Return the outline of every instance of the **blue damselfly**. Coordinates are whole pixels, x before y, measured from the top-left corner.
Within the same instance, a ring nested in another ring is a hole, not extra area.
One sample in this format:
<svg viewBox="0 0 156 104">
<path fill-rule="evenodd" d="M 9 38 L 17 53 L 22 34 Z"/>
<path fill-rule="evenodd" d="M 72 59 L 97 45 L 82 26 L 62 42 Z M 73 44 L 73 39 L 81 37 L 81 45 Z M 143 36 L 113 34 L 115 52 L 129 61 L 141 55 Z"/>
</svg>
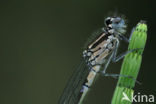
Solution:
<svg viewBox="0 0 156 104">
<path fill-rule="evenodd" d="M 115 16 L 111 17 L 107 17 L 105 20 L 105 27 L 102 28 L 95 32 L 95 37 L 86 47 L 83 52 L 83 60 L 80 65 L 74 72 L 69 81 L 59 101 L 59 104 L 79 104 L 83 99 L 90 88 L 95 78 L 98 73 L 104 76 L 106 76 L 119 77 L 117 76 L 129 77 L 127 76 L 116 74 L 110 74 L 106 73 L 106 70 L 110 62 L 116 62 L 123 58 L 125 55 L 131 52 L 136 50 L 136 49 L 125 52 L 118 56 L 117 55 L 117 51 L 119 44 L 120 40 L 122 40 L 128 43 L 129 43 L 130 39 L 131 38 L 127 39 L 123 34 L 125 34 L 127 25 L 126 27 L 125 19 L 121 16 Z"/>
</svg>

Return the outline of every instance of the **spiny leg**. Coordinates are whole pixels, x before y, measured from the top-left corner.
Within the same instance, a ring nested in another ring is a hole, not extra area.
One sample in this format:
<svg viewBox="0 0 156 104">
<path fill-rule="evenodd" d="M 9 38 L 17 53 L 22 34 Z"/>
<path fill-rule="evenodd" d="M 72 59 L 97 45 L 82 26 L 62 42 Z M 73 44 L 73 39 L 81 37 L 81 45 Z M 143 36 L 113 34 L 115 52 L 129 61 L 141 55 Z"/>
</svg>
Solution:
<svg viewBox="0 0 156 104">
<path fill-rule="evenodd" d="M 133 52 L 134 51 L 139 50 L 137 49 L 131 50 L 121 54 L 122 55 L 120 55 L 116 57 L 117 51 L 119 44 L 119 40 L 117 39 L 116 38 L 117 42 L 115 46 L 115 48 L 111 55 L 107 61 L 102 72 L 102 75 L 107 76 L 114 77 L 112 78 L 123 77 L 130 78 L 134 80 L 139 84 L 141 83 L 135 79 L 131 76 L 118 74 L 112 74 L 106 73 L 106 70 L 111 60 L 114 62 L 116 62 L 123 58 L 123 57 L 129 53 Z"/>
<path fill-rule="evenodd" d="M 110 74 L 106 73 L 107 68 L 111 61 L 114 55 L 114 50 L 108 59 L 104 66 L 104 69 L 102 71 L 102 75 L 107 76 L 109 75 L 110 76 L 115 78 L 116 76 L 113 75 L 115 74 Z M 117 39 L 117 45 L 115 45 L 115 48 L 118 48 L 119 41 Z"/>
<path fill-rule="evenodd" d="M 123 58 L 124 58 L 124 56 L 130 53 L 138 50 L 142 49 L 144 48 L 138 48 L 127 51 L 117 56 L 117 53 L 119 44 L 119 40 L 117 39 L 116 38 L 117 42 L 113 53 L 112 62 L 117 62 Z"/>
<path fill-rule="evenodd" d="M 114 78 L 122 77 L 129 78 L 133 80 L 137 83 L 141 85 L 141 83 L 131 76 L 127 75 L 117 74 L 113 74 L 105 73 L 104 76 L 110 76 Z"/>
<path fill-rule="evenodd" d="M 115 54 L 117 54 L 113 51 L 112 53 L 105 64 L 104 68 L 102 72 L 104 75 L 106 72 L 106 70 L 108 66 L 114 55 Z M 119 45 L 119 40 L 117 38 L 116 41 L 116 42 L 115 48 L 116 52 Z"/>
<path fill-rule="evenodd" d="M 117 35 L 119 36 L 119 39 L 125 41 L 127 43 L 129 43 L 129 39 L 123 35 L 121 34 Z"/>
<path fill-rule="evenodd" d="M 115 62 L 119 61 L 121 59 L 126 55 L 130 53 L 138 50 L 142 49 L 144 48 L 139 48 L 130 50 L 123 53 L 117 56 L 117 52 L 119 44 L 119 40 L 117 38 L 117 42 L 113 53 L 112 61 Z M 118 74 L 111 74 L 111 76 L 116 77 L 121 77 L 119 76 L 124 77 L 126 77 L 131 78 L 137 82 L 138 84 L 142 84 L 140 82 L 135 79 L 131 76 Z M 106 76 L 110 76 L 110 74 L 106 74 Z"/>
<path fill-rule="evenodd" d="M 125 52 L 117 56 L 116 57 L 116 53 L 114 53 L 114 55 L 112 59 L 112 62 L 117 62 L 123 58 L 124 58 L 124 56 L 130 53 L 138 50 L 142 49 L 144 48 L 135 48 L 137 49 L 133 49 Z"/>
<path fill-rule="evenodd" d="M 132 35 L 135 29 L 135 27 L 133 27 L 133 28 L 130 35 L 129 40 L 128 38 L 121 34 L 119 34 L 119 38 L 124 41 L 128 43 L 130 42 Z"/>
<path fill-rule="evenodd" d="M 106 72 L 106 70 L 108 66 L 109 65 L 111 60 L 112 60 L 113 54 L 114 53 L 112 53 L 106 62 L 104 66 L 104 68 L 102 72 L 102 74 L 105 74 Z"/>
<path fill-rule="evenodd" d="M 112 74 L 106 73 L 107 68 L 111 61 L 115 53 L 114 50 L 108 59 L 105 63 L 104 68 L 102 71 L 102 75 L 106 76 L 110 76 L 116 78 L 116 76 L 117 74 Z M 117 45 L 115 45 L 116 50 L 117 49 L 119 44 L 119 41 L 117 39 Z M 118 75 L 118 76 L 119 76 L 120 75 Z"/>
</svg>

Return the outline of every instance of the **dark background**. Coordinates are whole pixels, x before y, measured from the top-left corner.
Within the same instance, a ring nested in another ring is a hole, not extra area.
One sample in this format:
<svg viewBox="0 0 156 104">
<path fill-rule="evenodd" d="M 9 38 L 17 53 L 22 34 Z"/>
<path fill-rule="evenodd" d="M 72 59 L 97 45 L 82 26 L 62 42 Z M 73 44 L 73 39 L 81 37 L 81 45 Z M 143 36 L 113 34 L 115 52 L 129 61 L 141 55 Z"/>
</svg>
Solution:
<svg viewBox="0 0 156 104">
<path fill-rule="evenodd" d="M 142 86 L 136 84 L 135 91 L 140 93 L 149 95 L 151 94 L 156 96 L 156 86 L 155 82 L 156 78 L 155 58 L 156 48 L 155 17 L 156 19 L 155 12 L 156 9 L 153 0 L 116 0 L 83 0 L 41 0 L 37 1 L 19 0 L 13 0 L 9 1 L 5 0 L 6 1 L 1 1 L 0 5 L 0 58 L 1 62 L 0 69 L 0 104 L 56 104 L 69 78 L 73 71 L 80 62 L 84 44 L 92 32 L 99 28 L 104 26 L 104 17 L 106 17 L 109 12 L 117 11 L 120 13 L 125 15 L 128 21 L 128 30 L 127 34 L 130 33 L 131 28 L 137 24 L 141 19 L 146 20 L 148 25 L 148 38 L 139 75 L 138 80 L 142 82 Z M 99 77 L 99 78 L 89 94 L 85 104 L 110 104 L 111 99 L 116 85 L 117 80 L 105 77 Z M 119 73 L 122 60 L 116 64 L 111 65 L 108 70 L 113 73 Z M 127 45 L 121 44 L 121 50 L 126 50 Z"/>
</svg>

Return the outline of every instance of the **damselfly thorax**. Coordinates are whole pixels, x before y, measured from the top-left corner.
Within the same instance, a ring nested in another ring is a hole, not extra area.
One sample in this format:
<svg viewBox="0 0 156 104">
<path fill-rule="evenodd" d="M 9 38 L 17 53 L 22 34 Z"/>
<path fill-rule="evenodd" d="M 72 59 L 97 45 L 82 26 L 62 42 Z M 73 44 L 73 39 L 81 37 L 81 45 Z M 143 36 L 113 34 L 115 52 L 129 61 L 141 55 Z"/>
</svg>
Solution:
<svg viewBox="0 0 156 104">
<path fill-rule="evenodd" d="M 112 51 L 115 47 L 116 41 L 117 43 L 117 39 L 113 34 L 109 34 L 109 33 L 104 31 L 97 39 L 90 44 L 88 45 L 87 49 L 83 52 L 83 56 L 85 57 L 88 64 L 92 66 L 99 65 L 103 64 L 105 61 L 107 57 L 107 55 L 108 57 L 111 52 L 112 54 Z"/>
</svg>

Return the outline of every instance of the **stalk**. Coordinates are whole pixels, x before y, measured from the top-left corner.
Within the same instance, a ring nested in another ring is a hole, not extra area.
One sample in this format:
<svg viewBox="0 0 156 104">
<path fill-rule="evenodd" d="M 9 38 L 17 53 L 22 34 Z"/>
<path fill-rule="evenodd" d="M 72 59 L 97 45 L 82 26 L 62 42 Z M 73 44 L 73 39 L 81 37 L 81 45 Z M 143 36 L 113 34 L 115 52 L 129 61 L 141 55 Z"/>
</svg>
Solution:
<svg viewBox="0 0 156 104">
<path fill-rule="evenodd" d="M 132 98 L 134 91 L 133 89 L 135 85 L 136 81 L 137 77 L 140 69 L 142 58 L 142 53 L 143 53 L 146 42 L 147 36 L 147 26 L 144 21 L 140 21 L 135 28 L 134 33 L 133 31 L 132 35 L 128 48 L 128 50 L 130 50 L 138 48 L 143 48 L 141 49 L 136 51 L 128 54 L 125 57 L 123 61 L 120 73 L 121 75 L 125 75 L 133 77 L 133 78 L 124 77 L 120 77 L 117 84 L 112 100 L 111 104 L 132 104 Z"/>
</svg>

